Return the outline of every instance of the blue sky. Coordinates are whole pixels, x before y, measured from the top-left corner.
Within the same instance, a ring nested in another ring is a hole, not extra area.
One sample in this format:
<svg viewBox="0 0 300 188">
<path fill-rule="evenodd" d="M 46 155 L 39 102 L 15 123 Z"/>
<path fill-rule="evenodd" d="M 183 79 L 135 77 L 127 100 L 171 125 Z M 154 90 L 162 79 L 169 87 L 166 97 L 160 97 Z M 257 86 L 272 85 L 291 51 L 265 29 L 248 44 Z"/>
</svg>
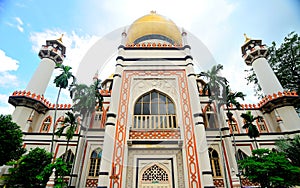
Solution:
<svg viewBox="0 0 300 188">
<path fill-rule="evenodd" d="M 178 26 L 183 27 L 192 33 L 205 44 L 215 58 L 216 62 L 224 65 L 223 75 L 227 77 L 233 89 L 247 93 L 247 103 L 257 103 L 258 101 L 253 95 L 253 87 L 246 85 L 244 69 L 248 68 L 241 57 L 240 46 L 244 43 L 243 33 L 247 33 L 250 37 L 263 40 L 265 44 L 270 45 L 273 40 L 280 44 L 286 35 L 292 31 L 300 32 L 300 2 L 295 0 L 267 0 L 263 1 L 257 0 L 248 1 L 232 0 L 187 0 L 183 1 L 169 0 L 160 1 L 156 0 L 130 0 L 126 1 L 116 0 L 108 0 L 104 1 L 88 0 L 83 1 L 75 0 L 51 1 L 29 0 L 18 0 L 12 1 L 0 0 L 0 113 L 8 114 L 13 112 L 13 107 L 6 102 L 14 90 L 24 90 L 40 61 L 37 55 L 39 48 L 48 39 L 56 39 L 64 32 L 64 43 L 67 47 L 67 57 L 64 64 L 73 66 L 75 74 L 82 58 L 91 45 L 108 33 L 119 28 L 130 25 L 134 20 L 148 13 L 152 10 L 173 20 Z M 57 91 L 51 80 L 45 96 L 54 103 Z M 68 102 L 66 91 L 61 99 L 61 103 Z"/>
</svg>

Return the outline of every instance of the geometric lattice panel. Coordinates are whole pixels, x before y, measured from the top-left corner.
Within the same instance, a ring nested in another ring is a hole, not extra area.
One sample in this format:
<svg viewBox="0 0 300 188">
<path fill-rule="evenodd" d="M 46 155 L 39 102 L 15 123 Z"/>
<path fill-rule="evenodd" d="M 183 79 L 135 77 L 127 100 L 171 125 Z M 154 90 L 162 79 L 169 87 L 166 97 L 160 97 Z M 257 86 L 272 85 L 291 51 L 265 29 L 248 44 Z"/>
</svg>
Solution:
<svg viewBox="0 0 300 188">
<path fill-rule="evenodd" d="M 93 188 L 97 188 L 98 182 L 98 178 L 96 179 L 87 179 L 86 182 L 86 187 Z"/>
</svg>

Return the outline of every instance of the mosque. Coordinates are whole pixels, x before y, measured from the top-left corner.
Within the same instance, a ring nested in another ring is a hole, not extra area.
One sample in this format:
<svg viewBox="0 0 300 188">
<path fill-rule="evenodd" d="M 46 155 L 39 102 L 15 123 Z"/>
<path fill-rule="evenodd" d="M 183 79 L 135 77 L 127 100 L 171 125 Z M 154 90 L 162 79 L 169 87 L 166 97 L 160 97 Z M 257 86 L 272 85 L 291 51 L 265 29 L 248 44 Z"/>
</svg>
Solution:
<svg viewBox="0 0 300 188">
<path fill-rule="evenodd" d="M 186 31 L 179 29 L 173 21 L 153 11 L 138 19 L 122 32 L 118 46 L 115 50 L 117 54 L 113 75 L 103 81 L 101 93 L 104 98 L 103 107 L 100 111 L 95 111 L 82 119 L 81 125 L 69 145 L 69 150 L 65 151 L 68 141 L 63 137 L 55 137 L 54 148 L 54 154 L 55 158 L 66 156 L 68 161 L 75 161 L 71 177 L 66 177 L 71 187 L 120 188 L 192 188 L 228 187 L 257 186 L 241 175 L 236 162 L 251 154 L 251 150 L 258 148 L 274 148 L 275 140 L 283 136 L 299 133 L 300 123 L 298 115 L 292 105 L 300 99 L 296 92 L 284 91 L 266 60 L 267 48 L 261 41 L 247 38 L 241 49 L 241 55 L 247 65 L 253 66 L 266 97 L 257 104 L 243 104 L 241 111 L 231 105 L 230 110 L 233 114 L 234 123 L 229 123 L 226 114 L 227 108 L 223 106 L 217 111 L 216 105 L 203 90 L 205 81 L 197 76 L 192 52 L 193 46 L 189 43 Z M 9 98 L 9 103 L 16 107 L 12 118 L 22 129 L 24 133 L 24 145 L 27 149 L 41 147 L 51 151 L 51 139 L 53 130 L 61 126 L 65 113 L 71 110 L 72 104 L 58 104 L 57 117 L 54 121 L 55 105 L 47 100 L 44 95 L 56 64 L 63 63 L 66 54 L 66 48 L 61 40 L 46 40 L 46 44 L 42 46 L 39 55 L 41 61 L 25 90 L 15 91 Z M 247 130 L 242 128 L 244 120 L 239 116 L 246 111 L 250 111 L 255 116 L 259 115 L 264 118 L 255 122 L 261 135 L 256 140 L 257 145 L 247 134 Z M 99 59 L 96 53 L 88 53 L 86 59 Z M 53 187 L 53 182 L 50 177 L 47 187 Z M 91 51 L 95 50 L 99 44 L 97 42 Z M 88 66 L 94 70 L 98 67 Z"/>
</svg>

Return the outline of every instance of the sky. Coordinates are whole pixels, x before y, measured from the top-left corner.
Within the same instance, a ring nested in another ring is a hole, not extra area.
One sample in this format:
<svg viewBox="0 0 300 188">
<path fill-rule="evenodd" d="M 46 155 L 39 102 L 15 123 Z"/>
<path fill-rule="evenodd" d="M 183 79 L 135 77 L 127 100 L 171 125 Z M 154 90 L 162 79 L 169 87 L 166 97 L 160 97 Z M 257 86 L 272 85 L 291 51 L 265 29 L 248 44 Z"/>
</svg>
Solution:
<svg viewBox="0 0 300 188">
<path fill-rule="evenodd" d="M 95 0 L 59 0 L 46 1 L 34 0 L 0 0 L 0 114 L 11 114 L 15 108 L 7 102 L 9 97 L 15 90 L 24 90 L 31 77 L 39 64 L 38 52 L 45 41 L 59 38 L 64 33 L 63 41 L 67 49 L 64 64 L 72 66 L 75 76 L 82 59 L 90 47 L 97 41 L 102 39 L 110 33 L 119 29 L 128 27 L 132 22 L 153 10 L 175 22 L 178 27 L 183 28 L 191 33 L 205 45 L 211 53 L 216 63 L 224 65 L 223 75 L 228 79 L 232 89 L 236 91 L 241 91 L 248 94 L 244 103 L 258 103 L 258 99 L 254 95 L 253 86 L 246 84 L 244 69 L 250 69 L 243 61 L 240 48 L 244 41 L 243 33 L 254 39 L 262 39 L 264 44 L 271 45 L 273 40 L 278 44 L 282 43 L 285 36 L 294 31 L 300 34 L 300 1 L 294 0 L 253 0 L 249 1 L 233 0 L 187 0 L 183 1 L 173 0 L 103 0 L 99 1 Z M 59 72 L 54 71 L 47 90 L 45 96 L 50 102 L 55 103 L 57 89 L 52 82 L 54 78 Z M 64 91 L 59 103 L 70 103 L 68 92 Z M 113 67 L 98 74 L 105 77 L 105 73 L 114 73 Z M 113 57 L 109 62 L 113 65 Z M 95 71 L 99 69 L 102 67 L 95 67 Z"/>
</svg>

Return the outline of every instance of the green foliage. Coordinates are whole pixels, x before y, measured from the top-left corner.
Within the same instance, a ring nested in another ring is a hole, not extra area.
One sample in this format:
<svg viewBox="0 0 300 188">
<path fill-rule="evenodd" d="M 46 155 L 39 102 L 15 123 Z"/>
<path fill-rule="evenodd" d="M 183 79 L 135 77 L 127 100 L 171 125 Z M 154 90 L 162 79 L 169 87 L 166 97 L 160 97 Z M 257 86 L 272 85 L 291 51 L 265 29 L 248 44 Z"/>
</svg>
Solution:
<svg viewBox="0 0 300 188">
<path fill-rule="evenodd" d="M 258 119 L 260 119 L 263 117 L 259 116 L 254 117 L 251 113 L 251 111 L 247 111 L 246 113 L 242 113 L 241 116 L 244 120 L 244 124 L 243 127 L 244 129 L 248 129 L 248 133 L 247 133 L 250 138 L 255 138 L 260 136 L 258 135 L 260 135 L 256 125 L 253 124 L 254 121 Z"/>
<path fill-rule="evenodd" d="M 288 187 L 296 185 L 300 185 L 299 176 L 300 178 L 300 168 L 291 164 L 286 158 L 285 154 L 281 152 L 273 152 L 268 149 L 258 149 L 252 151 L 252 156 L 248 157 L 245 159 L 239 161 L 240 167 L 245 170 L 243 175 L 247 177 L 251 181 L 260 183 L 262 187 Z"/>
<path fill-rule="evenodd" d="M 57 64 L 57 67 L 55 68 L 59 68 L 61 70 L 61 74 L 55 77 L 54 82 L 56 85 L 56 87 L 65 89 L 66 88 L 69 86 L 69 82 L 68 84 L 69 79 L 73 78 L 73 83 L 75 82 L 75 78 L 70 71 L 73 68 L 69 66 L 65 66 L 62 64 Z"/>
<path fill-rule="evenodd" d="M 284 42 L 278 48 L 275 42 L 273 42 L 271 47 L 268 48 L 269 56 L 268 61 L 279 81 L 285 90 L 297 91 L 298 94 L 300 94 L 300 55 L 300 37 L 296 32 L 291 32 L 288 36 L 284 38 Z M 246 77 L 248 83 L 254 83 L 256 95 L 262 98 L 263 96 L 261 89 L 256 76 L 252 68 L 246 71 L 250 74 Z"/>
<path fill-rule="evenodd" d="M 101 86 L 100 81 L 99 79 L 92 84 L 88 86 L 84 84 L 75 84 L 71 87 L 70 91 L 71 97 L 73 100 L 74 106 L 73 104 L 73 109 L 75 112 L 79 112 L 81 115 L 85 115 L 95 110 L 96 106 L 100 111 L 102 107 L 103 97 L 100 93 Z"/>
<path fill-rule="evenodd" d="M 276 144 L 275 142 L 278 151 L 283 152 L 287 155 L 287 157 L 291 162 L 294 165 L 300 167 L 300 135 L 296 135 L 294 138 L 290 138 L 288 137 L 282 138 L 276 141 Z"/>
<path fill-rule="evenodd" d="M 69 71 L 73 68 L 69 66 L 65 66 L 61 64 L 57 64 L 57 67 L 55 68 L 59 68 L 61 70 L 61 74 L 55 77 L 54 82 L 59 89 L 56 101 L 54 117 L 54 122 L 56 121 L 57 111 L 58 103 L 60 95 L 61 89 L 64 89 L 68 87 L 69 85 L 69 79 L 73 78 L 73 81 L 71 85 L 75 83 L 76 81 L 76 79 L 74 75 L 71 74 L 73 73 Z M 51 142 L 51 153 L 53 152 L 54 138 L 54 128 L 53 131 Z"/>
<path fill-rule="evenodd" d="M 30 149 L 29 153 L 23 156 L 16 162 L 15 163 L 15 167 L 10 169 L 10 175 L 8 178 L 7 187 L 17 187 L 28 188 L 45 187 L 46 183 L 47 183 L 48 179 L 45 179 L 41 180 L 37 178 L 37 174 L 38 176 L 44 169 L 47 165 L 51 163 L 52 154 L 43 149 L 40 148 Z M 51 174 L 47 174 L 48 178 Z"/>
<path fill-rule="evenodd" d="M 236 107 L 237 109 L 241 109 L 241 106 L 237 99 L 239 98 L 243 100 L 246 95 L 241 92 L 235 92 L 231 91 L 228 84 L 226 85 L 226 89 L 225 96 L 222 98 L 226 99 L 224 101 L 228 110 L 231 105 L 237 106 Z"/>
<path fill-rule="evenodd" d="M 65 129 L 67 130 L 66 132 L 66 136 L 67 140 L 68 140 L 72 139 L 74 135 L 77 128 L 78 123 L 77 122 L 75 115 L 71 112 L 67 112 L 63 122 L 64 126 L 63 126 L 59 128 L 58 129 L 55 133 L 58 137 L 61 137 Z"/>
<path fill-rule="evenodd" d="M 52 163 L 48 164 L 40 174 L 35 177 L 40 180 L 46 180 L 48 181 L 50 175 L 52 174 L 54 168 L 55 170 L 55 177 L 56 175 L 55 182 L 55 188 L 60 188 L 68 186 L 66 185 L 68 184 L 64 182 L 63 177 L 69 175 L 70 173 L 70 168 L 69 168 L 67 163 L 62 159 L 61 158 L 57 158 L 54 163 Z"/>
<path fill-rule="evenodd" d="M 22 132 L 19 127 L 16 123 L 12 122 L 12 119 L 10 115 L 0 115 L 0 166 L 1 166 L 12 160 L 17 160 L 24 154 L 26 150 L 22 147 L 22 141 L 23 143 L 22 136 L 23 136 Z"/>
<path fill-rule="evenodd" d="M 218 65 L 214 65 L 211 69 L 206 72 L 202 72 L 198 75 L 201 77 L 205 77 L 208 81 L 205 85 L 203 89 L 203 92 L 207 92 L 211 99 L 219 100 L 226 92 L 226 86 L 228 82 L 226 78 L 224 77 L 219 76 L 220 71 L 223 70 L 223 65 L 219 64 Z"/>
</svg>

